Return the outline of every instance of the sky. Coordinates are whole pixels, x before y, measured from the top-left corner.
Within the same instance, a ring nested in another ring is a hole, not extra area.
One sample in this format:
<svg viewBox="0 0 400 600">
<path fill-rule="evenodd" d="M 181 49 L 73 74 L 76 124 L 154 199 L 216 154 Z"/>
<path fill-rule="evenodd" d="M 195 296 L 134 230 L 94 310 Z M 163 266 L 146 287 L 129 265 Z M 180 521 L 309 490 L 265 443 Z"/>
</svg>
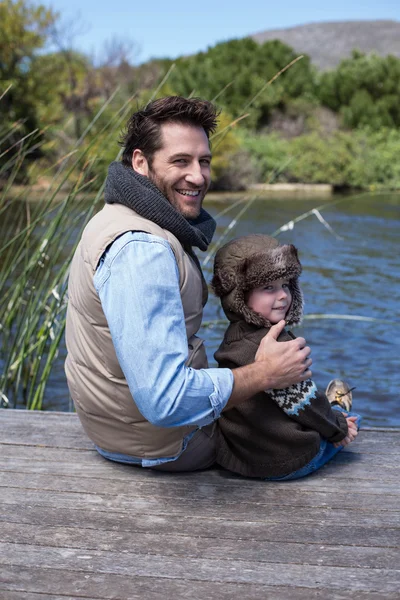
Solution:
<svg viewBox="0 0 400 600">
<path fill-rule="evenodd" d="M 65 20 L 79 24 L 73 43 L 76 49 L 100 58 L 105 42 L 115 37 L 134 43 L 130 62 L 138 64 L 155 57 L 175 58 L 205 50 L 219 42 L 235 38 L 240 38 L 269 29 L 285 28 L 312 22 L 328 21 L 389 19 L 400 21 L 400 0 L 336 0 L 332 3 L 319 0 L 286 0 L 282 2 L 263 0 L 209 0 L 193 1 L 153 0 L 136 2 L 132 0 L 118 0 L 112 4 L 109 0 L 37 0 L 38 3 L 50 6 Z"/>
</svg>

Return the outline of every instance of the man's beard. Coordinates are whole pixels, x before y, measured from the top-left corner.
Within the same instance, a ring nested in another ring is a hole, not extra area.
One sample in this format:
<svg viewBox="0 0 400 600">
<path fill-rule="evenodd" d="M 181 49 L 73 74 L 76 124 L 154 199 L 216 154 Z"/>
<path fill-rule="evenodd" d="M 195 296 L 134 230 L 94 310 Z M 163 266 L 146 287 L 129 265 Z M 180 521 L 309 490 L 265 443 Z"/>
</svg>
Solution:
<svg viewBox="0 0 400 600">
<path fill-rule="evenodd" d="M 173 192 L 168 186 L 164 184 L 163 180 L 158 177 L 155 172 L 149 169 L 148 176 L 149 180 L 155 185 L 164 196 L 177 212 L 187 219 L 195 219 L 199 216 L 201 209 L 201 205 L 195 211 L 193 206 L 191 211 L 190 207 L 182 207 L 175 197 L 174 198 Z"/>
</svg>

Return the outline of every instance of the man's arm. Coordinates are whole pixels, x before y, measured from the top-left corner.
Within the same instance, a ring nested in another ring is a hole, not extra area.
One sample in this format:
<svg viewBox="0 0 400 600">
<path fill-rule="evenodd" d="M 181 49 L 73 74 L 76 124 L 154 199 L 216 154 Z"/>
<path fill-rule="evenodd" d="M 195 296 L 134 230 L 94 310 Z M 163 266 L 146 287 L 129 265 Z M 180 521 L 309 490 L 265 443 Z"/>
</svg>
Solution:
<svg viewBox="0 0 400 600">
<path fill-rule="evenodd" d="M 218 418 L 232 391 L 233 375 L 229 369 L 195 369 L 184 366 L 188 356 L 188 344 L 183 311 L 179 288 L 179 275 L 176 261 L 171 248 L 166 240 L 141 232 L 128 232 L 116 240 L 108 249 L 94 276 L 94 281 L 108 324 L 118 360 L 138 409 L 147 420 L 156 426 L 171 427 L 186 425 L 205 426 Z"/>
<path fill-rule="evenodd" d="M 284 320 L 273 326 L 261 341 L 254 363 L 233 370 L 234 382 L 232 393 L 224 410 L 227 410 L 239 404 L 259 392 L 269 389 L 282 389 L 310 378 L 312 374 L 309 368 L 313 362 L 310 356 L 311 351 L 302 337 L 280 344 L 277 339 L 285 326 Z"/>
</svg>

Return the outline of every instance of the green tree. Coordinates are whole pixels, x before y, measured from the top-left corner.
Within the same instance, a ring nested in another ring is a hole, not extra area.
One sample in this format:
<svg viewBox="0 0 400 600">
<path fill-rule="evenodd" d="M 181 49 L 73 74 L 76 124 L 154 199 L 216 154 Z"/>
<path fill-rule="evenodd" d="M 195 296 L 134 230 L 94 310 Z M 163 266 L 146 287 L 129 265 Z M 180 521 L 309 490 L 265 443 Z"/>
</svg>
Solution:
<svg viewBox="0 0 400 600">
<path fill-rule="evenodd" d="M 100 94 L 98 83 L 99 74 L 94 70 L 87 57 L 80 53 L 69 50 L 49 53 L 37 56 L 32 61 L 32 69 L 35 73 L 36 85 L 36 109 L 40 123 L 44 126 L 63 123 L 73 115 L 73 125 L 71 133 L 74 139 L 81 136 L 85 120 L 92 118 L 92 100 Z"/>
<path fill-rule="evenodd" d="M 38 52 L 45 45 L 49 28 L 58 16 L 43 5 L 34 6 L 24 0 L 3 0 L 0 4 L 0 96 L 4 95 L 0 101 L 0 114 L 2 137 L 7 137 L 0 149 L 3 151 L 14 145 L 25 135 L 33 131 L 39 126 L 37 110 L 38 96 L 38 76 L 32 68 L 32 64 Z M 4 160 L 0 159 L 0 165 L 10 158 L 8 154 Z"/>
<path fill-rule="evenodd" d="M 376 130 L 382 127 L 400 127 L 400 104 L 398 100 L 400 91 L 400 59 L 390 55 L 383 57 L 374 54 L 366 55 L 355 50 L 350 58 L 342 61 L 336 69 L 322 74 L 319 81 L 318 92 L 321 103 L 342 115 L 344 125 L 350 128 L 354 128 L 368 126 Z"/>
<path fill-rule="evenodd" d="M 272 84 L 259 93 L 263 86 L 282 69 L 297 57 L 296 53 L 288 46 L 277 40 L 267 42 L 261 45 L 250 38 L 246 38 L 221 43 L 198 54 L 177 59 L 175 68 L 168 81 L 168 86 L 173 88 L 176 94 L 185 96 L 196 95 L 212 100 L 216 98 L 219 105 L 236 119 L 245 111 L 251 113 L 245 121 L 247 127 L 260 128 L 267 124 L 273 108 L 285 106 L 290 99 L 302 96 L 314 96 L 315 74 L 308 57 L 305 57 L 284 73 Z"/>
<path fill-rule="evenodd" d="M 282 140 L 276 134 L 268 135 L 247 135 L 244 141 L 244 146 L 250 154 L 251 158 L 257 162 L 261 172 L 262 180 L 269 181 L 271 174 L 278 175 L 278 180 L 307 183 L 329 183 L 339 187 L 371 189 L 400 189 L 400 165 L 397 159 L 400 151 L 400 130 L 384 128 L 376 131 L 366 128 L 353 131 L 336 131 L 333 135 L 322 137 L 316 132 L 299 136 L 290 140 Z"/>
</svg>

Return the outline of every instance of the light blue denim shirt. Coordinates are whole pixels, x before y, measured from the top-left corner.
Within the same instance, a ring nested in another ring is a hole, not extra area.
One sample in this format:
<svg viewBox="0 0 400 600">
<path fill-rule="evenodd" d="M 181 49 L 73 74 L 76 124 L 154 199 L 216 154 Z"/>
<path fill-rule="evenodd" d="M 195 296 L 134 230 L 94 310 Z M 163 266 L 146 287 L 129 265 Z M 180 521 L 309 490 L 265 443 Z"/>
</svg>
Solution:
<svg viewBox="0 0 400 600">
<path fill-rule="evenodd" d="M 179 274 L 175 258 L 169 243 L 163 239 L 143 232 L 127 232 L 116 240 L 105 252 L 94 276 L 94 284 L 107 320 L 118 360 L 139 411 L 152 424 L 163 427 L 173 427 L 185 425 L 205 426 L 219 417 L 231 394 L 233 386 L 233 374 L 231 370 L 214 368 L 197 370 L 184 366 L 188 353 L 187 338 L 179 286 Z M 151 466 L 176 459 L 179 455 L 173 457 L 148 460 L 108 452 L 98 448 L 99 453 L 109 459 Z M 193 433 L 184 439 L 184 450 Z"/>
</svg>

